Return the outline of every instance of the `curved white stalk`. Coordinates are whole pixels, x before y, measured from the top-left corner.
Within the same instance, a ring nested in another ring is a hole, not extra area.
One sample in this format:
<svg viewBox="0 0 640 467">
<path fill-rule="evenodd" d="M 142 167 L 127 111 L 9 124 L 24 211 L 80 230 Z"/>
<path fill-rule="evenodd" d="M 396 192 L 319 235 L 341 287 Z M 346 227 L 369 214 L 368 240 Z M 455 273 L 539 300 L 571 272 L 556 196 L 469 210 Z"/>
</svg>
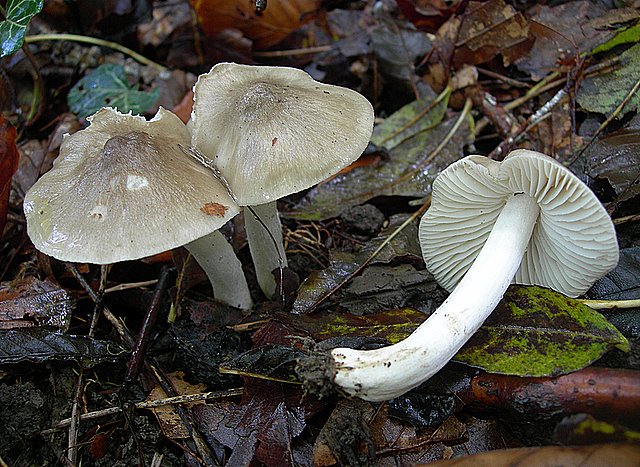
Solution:
<svg viewBox="0 0 640 467">
<path fill-rule="evenodd" d="M 243 272 L 241 263 L 237 257 L 232 247 L 221 232 L 217 230 L 185 245 L 187 249 L 206 273 L 212 285 L 215 299 L 241 309 L 250 309 L 252 305 L 251 295 Z"/>
<path fill-rule="evenodd" d="M 246 208 L 244 213 L 246 234 L 259 285 L 262 290 L 269 299 L 273 299 L 276 292 L 276 283 L 273 271 L 279 268 L 288 266 L 283 243 L 282 227 L 277 209 L 276 201 L 260 205 L 251 206 L 264 225 Z"/>
<path fill-rule="evenodd" d="M 525 194 L 518 194 L 509 198 L 497 220 L 485 244 L 475 261 L 455 289 L 440 307 L 406 339 L 394 345 L 379 349 L 365 351 L 346 348 L 336 348 L 331 353 L 334 360 L 334 383 L 349 394 L 371 401 L 383 401 L 399 396 L 427 380 L 446 364 L 479 328 L 496 306 L 511 282 L 521 262 L 539 215 L 539 207 L 533 198 Z"/>
</svg>

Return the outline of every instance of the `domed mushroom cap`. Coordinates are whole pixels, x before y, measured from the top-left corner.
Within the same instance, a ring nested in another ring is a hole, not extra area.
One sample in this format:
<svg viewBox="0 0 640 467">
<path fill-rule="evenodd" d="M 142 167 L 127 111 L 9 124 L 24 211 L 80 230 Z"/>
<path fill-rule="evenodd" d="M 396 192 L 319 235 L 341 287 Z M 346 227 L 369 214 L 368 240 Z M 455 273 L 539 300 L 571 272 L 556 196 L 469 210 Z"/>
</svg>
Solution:
<svg viewBox="0 0 640 467">
<path fill-rule="evenodd" d="M 104 264 L 144 257 L 182 245 L 215 231 L 240 211 L 222 185 L 210 172 L 182 152 L 180 145 L 189 146 L 191 136 L 177 116 L 161 108 L 152 120 L 119 112 L 110 108 L 103 108 L 91 117 L 89 127 L 64 138 L 59 155 L 52 169 L 38 180 L 25 196 L 24 209 L 27 220 L 28 235 L 39 250 L 60 260 Z"/>
<path fill-rule="evenodd" d="M 508 198 L 515 193 L 525 193 L 537 201 L 540 211 L 529 245 L 514 279 L 515 284 L 532 284 L 549 287 L 573 297 L 581 295 L 599 278 L 615 267 L 619 255 L 616 234 L 610 217 L 592 192 L 571 172 L 553 159 L 543 154 L 527 150 L 512 151 L 501 163 L 479 156 L 468 156 L 445 169 L 434 182 L 431 207 L 421 220 L 419 233 L 423 254 L 428 268 L 443 287 L 452 291 L 476 258 Z"/>
<path fill-rule="evenodd" d="M 241 205 L 263 204 L 307 188 L 321 181 L 357 159 L 367 146 L 373 127 L 373 108 L 366 98 L 351 89 L 316 82 L 305 72 L 296 68 L 240 65 L 232 63 L 221 63 L 214 66 L 210 72 L 200 76 L 194 88 L 194 106 L 191 119 L 192 144 L 213 161 L 226 179 Z"/>
</svg>

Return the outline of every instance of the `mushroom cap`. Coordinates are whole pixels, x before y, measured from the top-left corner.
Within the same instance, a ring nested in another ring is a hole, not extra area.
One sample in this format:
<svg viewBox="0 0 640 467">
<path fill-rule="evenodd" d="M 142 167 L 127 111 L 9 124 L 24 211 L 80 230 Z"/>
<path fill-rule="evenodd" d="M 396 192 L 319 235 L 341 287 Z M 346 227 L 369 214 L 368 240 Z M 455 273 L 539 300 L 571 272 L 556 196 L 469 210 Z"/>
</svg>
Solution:
<svg viewBox="0 0 640 467">
<path fill-rule="evenodd" d="M 144 257 L 182 245 L 215 231 L 239 212 L 239 208 L 211 172 L 183 153 L 179 145 L 189 146 L 190 136 L 185 126 L 176 115 L 161 108 L 149 122 L 143 117 L 120 113 L 113 108 L 103 108 L 89 118 L 90 126 L 71 135 L 65 135 L 59 155 L 50 171 L 42 176 L 25 195 L 24 205 L 28 234 L 36 248 L 49 255 L 64 261 L 104 264 Z"/>
<path fill-rule="evenodd" d="M 441 286 L 452 291 L 477 257 L 508 197 L 524 192 L 537 201 L 540 211 L 529 245 L 514 279 L 515 283 L 549 287 L 572 297 L 581 295 L 599 278 L 615 267 L 619 254 L 616 234 L 611 219 L 592 191 L 567 169 L 551 157 L 529 150 L 514 150 L 500 163 L 475 154 L 464 158 L 446 168 L 433 183 L 432 205 L 421 220 L 419 234 L 423 254 L 427 267 Z"/>
<path fill-rule="evenodd" d="M 192 145 L 212 160 L 230 185 L 240 205 L 254 205 L 263 204 L 310 187 L 335 173 L 358 158 L 367 146 L 372 132 L 374 115 L 373 108 L 366 98 L 351 89 L 315 82 L 305 71 L 287 67 L 253 66 L 219 62 L 209 73 L 200 76 L 194 88 L 194 105 L 191 118 Z"/>
</svg>

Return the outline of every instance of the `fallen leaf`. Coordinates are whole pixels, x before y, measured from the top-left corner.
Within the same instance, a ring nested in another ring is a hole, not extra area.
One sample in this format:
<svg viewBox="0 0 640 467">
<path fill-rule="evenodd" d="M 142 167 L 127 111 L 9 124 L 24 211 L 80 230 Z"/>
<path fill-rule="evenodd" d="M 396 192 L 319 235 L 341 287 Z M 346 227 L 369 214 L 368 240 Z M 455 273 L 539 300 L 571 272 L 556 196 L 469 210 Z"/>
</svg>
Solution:
<svg viewBox="0 0 640 467">
<path fill-rule="evenodd" d="M 0 364 L 12 364 L 24 362 L 40 363 L 52 361 L 71 361 L 82 362 L 84 366 L 89 366 L 104 362 L 113 362 L 126 356 L 128 351 L 118 344 L 108 341 L 99 340 L 85 336 L 63 334 L 46 328 L 25 328 L 12 330 L 0 330 Z"/>
<path fill-rule="evenodd" d="M 463 154 L 463 147 L 472 140 L 469 122 L 465 121 L 444 148 L 431 161 L 430 154 L 445 137 L 454 125 L 455 119 L 451 119 L 444 122 L 420 131 L 405 138 L 403 131 L 411 132 L 411 123 L 391 131 L 374 130 L 374 138 L 380 138 L 385 144 L 394 145 L 389 151 L 389 157 L 375 167 L 357 168 L 347 173 L 338 175 L 329 181 L 311 189 L 299 204 L 290 211 L 280 213 L 285 217 L 301 220 L 321 220 L 337 216 L 348 207 L 364 203 L 377 196 L 401 196 L 411 198 L 423 198 L 429 194 L 431 185 L 439 172 Z M 433 125 L 437 122 L 436 114 L 428 113 L 423 117 Z M 416 125 L 421 126 L 418 117 Z"/>
<path fill-rule="evenodd" d="M 280 42 L 288 35 L 310 20 L 318 5 L 316 0 L 269 0 L 267 8 L 261 14 L 257 14 L 254 1 L 243 0 L 191 0 L 200 25 L 206 36 L 214 36 L 226 29 L 239 29 L 247 37 L 253 41 L 255 50 L 262 50 L 274 46 Z"/>
<path fill-rule="evenodd" d="M 72 311 L 75 307 L 75 300 L 66 290 L 46 281 L 41 281 L 32 277 L 12 283 L 6 283 L 0 284 L 0 329 L 7 329 L 21 327 L 49 326 L 65 332 L 70 324 Z"/>
<path fill-rule="evenodd" d="M 586 78 L 582 81 L 575 100 L 584 110 L 610 115 L 622 102 L 626 96 L 640 79 L 640 44 L 637 44 L 622 53 L 619 57 L 619 63 L 612 71 Z M 627 103 L 619 117 L 623 117 L 625 113 L 637 110 L 640 103 L 640 93 L 636 93 Z"/>
<path fill-rule="evenodd" d="M 606 7 L 598 3 L 585 0 L 579 0 L 552 6 L 537 4 L 528 12 L 530 19 L 530 32 L 535 38 L 535 42 L 526 59 L 520 60 L 516 63 L 517 68 L 530 74 L 533 80 L 537 81 L 558 68 L 558 63 L 565 60 L 573 60 L 580 52 L 587 52 L 599 44 L 604 42 L 614 34 L 610 31 L 599 31 L 588 25 L 589 20 L 602 16 L 608 11 Z"/>
<path fill-rule="evenodd" d="M 290 466 L 297 465 L 291 443 L 306 429 L 306 420 L 318 410 L 312 405 L 300 403 L 302 392 L 296 387 L 263 381 L 252 381 L 251 386 L 245 386 L 245 394 L 241 402 L 219 401 L 205 405 L 200 405 L 194 408 L 194 413 L 200 431 L 210 443 L 219 443 L 233 450 L 225 465 L 250 465 L 255 459 L 267 466 Z M 321 406 L 315 402 L 315 407 Z"/>
<path fill-rule="evenodd" d="M 471 2 L 464 14 L 453 58 L 453 67 L 458 68 L 464 65 L 479 64 L 487 62 L 497 55 L 501 53 L 505 67 L 510 65 L 527 53 L 533 44 L 529 34 L 529 25 L 527 20 L 524 16 L 502 0 L 492 0 L 483 3 Z"/>
<path fill-rule="evenodd" d="M 623 443 L 640 444 L 640 432 L 632 430 L 622 425 L 599 420 L 588 414 L 579 414 L 566 417 L 555 427 L 553 437 L 555 442 L 562 445 L 591 445 L 601 443 Z"/>
<path fill-rule="evenodd" d="M 590 147 L 585 154 L 586 161 L 586 169 L 589 176 L 594 179 L 602 178 L 606 179 L 614 190 L 617 197 L 616 202 L 626 201 L 640 194 L 640 136 L 640 129 L 625 129 L 611 133 L 599 140 Z"/>
<path fill-rule="evenodd" d="M 588 465 L 595 466 L 601 465 L 605 466 L 628 467 L 637 466 L 637 460 L 640 456 L 640 447 L 628 445 L 608 444 L 582 447 L 570 447 L 552 446 L 499 450 L 430 463 L 428 467 L 470 467 L 504 465 L 515 467 L 535 467 L 549 465 L 561 465 L 565 467 L 580 467 Z M 421 466 L 426 467 L 426 463 Z"/>
<path fill-rule="evenodd" d="M 0 116 L 0 239 L 2 236 L 6 220 L 12 178 L 13 174 L 17 171 L 19 163 L 19 154 L 16 145 L 16 141 L 17 135 L 16 130 L 4 117 Z"/>
<path fill-rule="evenodd" d="M 489 372 L 522 376 L 549 376 L 567 373 L 586 367 L 614 347 L 629 351 L 629 343 L 602 315 L 577 301 L 551 290 L 535 286 L 511 286 L 499 304 L 480 329 L 455 356 L 453 360 L 479 367 Z"/>
<path fill-rule="evenodd" d="M 191 436 L 174 405 L 163 405 L 165 406 L 154 407 L 150 409 L 156 418 L 163 434 L 168 438 L 174 440 L 179 440 L 189 438 Z M 184 374 L 181 372 L 167 374 L 167 378 L 176 392 L 175 396 L 191 394 L 196 394 L 204 391 L 206 387 L 204 384 L 193 385 L 184 381 Z M 151 391 L 145 401 L 153 401 L 170 397 L 160 386 L 156 386 Z M 180 404 L 186 407 L 192 408 L 197 405 L 203 403 L 203 401 Z"/>
</svg>

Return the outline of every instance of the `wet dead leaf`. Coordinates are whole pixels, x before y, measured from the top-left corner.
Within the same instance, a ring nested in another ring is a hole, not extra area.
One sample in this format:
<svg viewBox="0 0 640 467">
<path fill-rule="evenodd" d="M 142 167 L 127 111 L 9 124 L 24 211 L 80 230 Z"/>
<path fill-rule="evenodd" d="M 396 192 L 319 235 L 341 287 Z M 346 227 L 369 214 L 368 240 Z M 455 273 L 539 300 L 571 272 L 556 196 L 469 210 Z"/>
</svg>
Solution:
<svg viewBox="0 0 640 467">
<path fill-rule="evenodd" d="M 233 450 L 225 465 L 250 465 L 252 461 L 258 461 L 268 466 L 288 466 L 299 465 L 295 458 L 292 442 L 306 429 L 306 420 L 317 411 L 317 407 L 307 404 L 301 404 L 302 392 L 296 387 L 263 381 L 253 381 L 245 389 L 245 395 L 240 403 L 221 401 L 195 407 L 194 412 L 200 431 L 211 444 L 219 443 Z"/>
<path fill-rule="evenodd" d="M 522 376 L 549 376 L 568 373 L 586 367 L 614 347 L 629 351 L 629 342 L 602 315 L 577 301 L 550 290 L 535 286 L 511 286 L 499 304 L 480 329 L 455 356 L 453 360 L 479 367 L 489 372 Z"/>
<path fill-rule="evenodd" d="M 535 38 L 535 42 L 526 59 L 517 62 L 516 66 L 521 70 L 529 73 L 535 82 L 559 67 L 559 63 L 575 58 L 580 52 L 587 52 L 613 35 L 613 32 L 596 30 L 588 25 L 589 20 L 600 17 L 608 11 L 602 4 L 585 0 L 579 0 L 554 6 L 537 4 L 528 12 L 531 16 L 530 31 Z"/>
<path fill-rule="evenodd" d="M 620 54 L 619 59 L 619 64 L 610 72 L 585 78 L 582 82 L 577 94 L 576 99 L 582 108 L 588 111 L 609 115 L 620 105 L 631 90 L 640 79 L 640 44 L 637 44 Z M 640 104 L 640 93 L 636 93 L 627 103 L 619 117 L 623 117 L 625 113 L 637 110 Z"/>
<path fill-rule="evenodd" d="M 459 158 L 464 148 L 472 139 L 469 123 L 465 121 L 444 148 L 430 161 L 431 153 L 446 136 L 454 125 L 455 118 L 439 124 L 432 128 L 425 129 L 405 139 L 401 133 L 405 127 L 395 127 L 399 131 L 397 137 L 393 131 L 385 132 L 390 136 L 381 136 L 386 133 L 379 130 L 374 137 L 386 140 L 383 144 L 395 144 L 389 152 L 389 157 L 374 167 L 357 168 L 347 173 L 338 175 L 329 181 L 312 189 L 292 211 L 281 213 L 287 217 L 302 220 L 321 220 L 338 216 L 345 208 L 364 203 L 377 196 L 401 196 L 413 198 L 423 198 L 429 194 L 432 182 L 441 170 Z"/>
<path fill-rule="evenodd" d="M 617 197 L 616 201 L 620 202 L 628 200 L 640 194 L 640 136 L 640 129 L 627 129 L 612 133 L 599 140 L 590 147 L 585 155 L 587 162 L 587 173 L 592 179 L 605 178 L 614 190 Z"/>
<path fill-rule="evenodd" d="M 524 55 L 530 48 L 532 44 L 529 34 L 529 25 L 527 20 L 524 16 L 502 0 L 491 0 L 485 3 L 475 2 L 470 3 L 463 17 L 453 59 L 453 63 L 456 68 L 465 65 L 486 63 L 498 54 L 502 54 L 504 65 L 508 66 Z"/>
<path fill-rule="evenodd" d="M 0 283 L 0 329 L 8 329 L 20 327 L 49 326 L 65 332 L 69 326 L 72 312 L 76 304 L 75 300 L 66 290 L 47 281 L 41 281 L 32 277 L 12 283 Z"/>
<path fill-rule="evenodd" d="M 25 328 L 10 330 L 0 330 L 0 364 L 12 364 L 24 362 L 39 363 L 53 361 L 82 362 L 85 366 L 89 366 L 104 362 L 112 362 L 126 356 L 127 350 L 114 342 L 99 340 L 85 336 L 62 334 L 49 328 Z"/>
<path fill-rule="evenodd" d="M 608 444 L 582 447 L 566 447 L 554 446 L 500 450 L 431 463 L 428 467 L 444 467 L 448 466 L 465 467 L 470 467 L 500 465 L 509 465 L 515 467 L 532 467 L 544 465 L 562 465 L 566 467 L 576 467 L 588 465 L 613 465 L 623 467 L 637 466 L 637 460 L 640 456 L 640 446 Z"/>
<path fill-rule="evenodd" d="M 553 437 L 554 441 L 562 445 L 591 445 L 601 443 L 628 443 L 640 445 L 640 432 L 632 430 L 622 425 L 599 420 L 588 414 L 578 414 L 566 417 L 556 426 Z"/>
</svg>

